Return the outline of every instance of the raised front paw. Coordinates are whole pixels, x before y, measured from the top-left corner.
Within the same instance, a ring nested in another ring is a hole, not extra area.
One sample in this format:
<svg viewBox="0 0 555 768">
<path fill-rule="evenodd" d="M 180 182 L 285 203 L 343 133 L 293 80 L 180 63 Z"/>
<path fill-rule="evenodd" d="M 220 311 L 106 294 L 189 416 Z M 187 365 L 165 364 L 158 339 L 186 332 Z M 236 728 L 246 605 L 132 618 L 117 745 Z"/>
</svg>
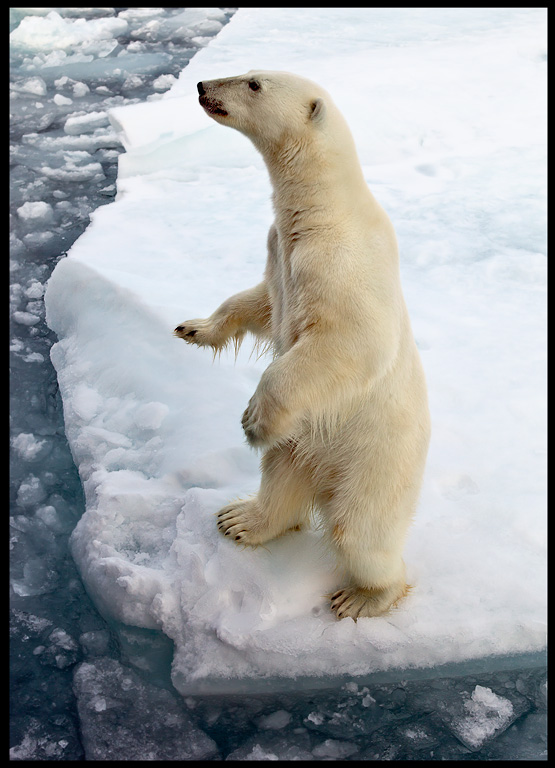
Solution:
<svg viewBox="0 0 555 768">
<path fill-rule="evenodd" d="M 186 321 L 177 326 L 174 330 L 174 335 L 187 341 L 193 344 L 194 336 L 198 333 L 199 324 L 205 322 L 201 320 L 189 320 L 191 321 Z"/>
<path fill-rule="evenodd" d="M 218 332 L 214 322 L 210 319 L 192 319 L 184 322 L 177 326 L 174 331 L 175 336 L 184 340 L 189 343 L 195 344 L 199 346 L 210 346 L 217 349 L 224 345 L 225 341 Z"/>
</svg>

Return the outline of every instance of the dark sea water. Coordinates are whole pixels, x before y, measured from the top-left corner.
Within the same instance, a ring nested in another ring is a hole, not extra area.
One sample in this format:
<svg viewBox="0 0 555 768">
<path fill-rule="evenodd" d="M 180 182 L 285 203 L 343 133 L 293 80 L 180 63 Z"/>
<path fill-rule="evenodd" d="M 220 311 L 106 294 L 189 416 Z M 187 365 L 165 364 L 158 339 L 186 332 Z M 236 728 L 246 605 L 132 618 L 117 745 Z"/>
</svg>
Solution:
<svg viewBox="0 0 555 768">
<path fill-rule="evenodd" d="M 184 23 L 184 8 L 130 9 L 67 9 L 11 9 L 10 30 L 15 30 L 32 11 L 56 11 L 59 15 L 50 18 L 50 40 L 39 25 L 29 43 L 13 43 L 10 50 L 10 442 L 10 755 L 12 760 L 255 760 L 546 759 L 546 672 L 536 661 L 499 663 L 497 668 L 434 670 L 416 680 L 350 682 L 341 688 L 244 696 L 180 697 L 171 685 L 172 642 L 160 633 L 107 623 L 91 603 L 68 550 L 68 538 L 84 509 L 83 489 L 64 432 L 63 409 L 48 351 L 56 339 L 45 323 L 43 293 L 53 268 L 87 227 L 92 210 L 111 202 L 116 192 L 117 160 L 123 149 L 108 121 L 106 109 L 141 101 L 166 91 L 194 54 L 232 17 L 236 9 L 203 9 L 193 28 Z M 84 35 L 68 42 L 62 32 L 79 21 Z"/>
</svg>

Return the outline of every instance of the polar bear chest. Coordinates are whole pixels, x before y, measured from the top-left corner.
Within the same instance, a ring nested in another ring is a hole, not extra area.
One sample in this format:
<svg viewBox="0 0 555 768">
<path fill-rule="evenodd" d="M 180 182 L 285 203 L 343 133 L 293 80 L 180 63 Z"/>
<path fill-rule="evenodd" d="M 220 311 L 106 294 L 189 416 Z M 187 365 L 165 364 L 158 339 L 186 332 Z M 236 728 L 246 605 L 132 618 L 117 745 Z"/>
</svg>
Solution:
<svg viewBox="0 0 555 768">
<path fill-rule="evenodd" d="M 266 277 L 271 304 L 272 330 L 272 340 L 276 354 L 281 355 L 288 351 L 296 342 L 303 331 L 311 321 L 313 313 L 308 288 L 295 266 L 295 261 L 299 260 L 299 254 L 289 248 L 284 248 L 277 237 L 270 237 L 268 260 L 266 271 Z"/>
</svg>

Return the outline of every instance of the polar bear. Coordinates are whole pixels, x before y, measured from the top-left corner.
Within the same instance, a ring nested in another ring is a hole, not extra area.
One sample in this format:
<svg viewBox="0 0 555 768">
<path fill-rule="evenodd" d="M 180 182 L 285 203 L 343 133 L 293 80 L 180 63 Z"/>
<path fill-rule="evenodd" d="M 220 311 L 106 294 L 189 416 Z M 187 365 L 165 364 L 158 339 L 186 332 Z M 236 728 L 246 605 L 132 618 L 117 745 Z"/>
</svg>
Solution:
<svg viewBox="0 0 555 768">
<path fill-rule="evenodd" d="M 229 504 L 217 513 L 220 532 L 241 544 L 256 545 L 308 524 L 312 510 L 317 510 L 327 539 L 346 575 L 346 585 L 329 596 L 337 618 L 373 617 L 387 612 L 407 591 L 403 550 L 406 533 L 417 503 L 429 444 L 430 423 L 425 379 L 401 288 L 397 242 L 392 224 L 366 185 L 349 127 L 325 90 L 308 80 L 286 72 L 250 71 L 245 75 L 198 82 L 199 102 L 210 117 L 247 135 L 262 154 L 272 182 L 275 220 L 269 231 L 267 262 L 263 282 L 226 300 L 208 319 L 191 319 L 178 325 L 173 334 L 188 342 L 218 351 L 231 342 L 239 344 L 247 331 L 271 344 L 275 353 L 241 419 L 248 444 L 263 449 L 259 495 Z"/>
</svg>

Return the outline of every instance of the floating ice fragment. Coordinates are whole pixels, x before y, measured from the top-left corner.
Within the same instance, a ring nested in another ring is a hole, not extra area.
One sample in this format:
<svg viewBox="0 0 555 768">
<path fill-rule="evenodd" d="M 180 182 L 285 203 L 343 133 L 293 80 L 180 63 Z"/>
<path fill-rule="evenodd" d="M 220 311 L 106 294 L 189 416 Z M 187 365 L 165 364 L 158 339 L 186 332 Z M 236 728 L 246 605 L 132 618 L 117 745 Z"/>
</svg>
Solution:
<svg viewBox="0 0 555 768">
<path fill-rule="evenodd" d="M 91 132 L 73 133 L 66 133 L 62 135 L 53 137 L 34 133 L 25 134 L 22 138 L 22 144 L 26 147 L 23 151 L 25 159 L 31 167 L 40 168 L 44 160 L 44 154 L 48 152 L 53 158 L 52 163 L 56 160 L 63 162 L 62 151 L 86 151 L 92 153 L 102 148 L 116 147 L 120 144 L 114 131 L 109 127 L 98 127 Z M 62 199 L 67 198 L 68 194 L 61 190 L 56 190 L 52 193 L 55 198 Z M 78 128 L 87 128 L 87 121 L 84 121 Z M 34 154 L 28 147 L 38 151 Z M 78 130 L 76 125 L 73 130 Z"/>
<path fill-rule="evenodd" d="M 39 454 L 45 442 L 44 440 L 37 440 L 32 433 L 20 433 L 20 434 L 12 438 L 11 441 L 12 446 L 20 457 L 26 461 L 31 461 Z"/>
<path fill-rule="evenodd" d="M 324 721 L 324 717 L 321 713 L 315 712 L 309 713 L 305 719 L 305 720 L 313 723 L 316 725 L 321 725 Z"/>
<path fill-rule="evenodd" d="M 62 650 L 73 651 L 77 651 L 77 644 L 67 632 L 61 628 L 55 628 L 50 634 L 48 639 Z"/>
<path fill-rule="evenodd" d="M 181 13 L 171 18 L 172 25 L 176 28 L 183 26 L 191 28 L 194 32 L 208 34 L 206 30 L 211 21 L 215 21 L 223 23 L 227 20 L 225 14 L 221 8 L 185 8 Z M 214 25 L 212 29 L 219 31 Z"/>
<path fill-rule="evenodd" d="M 33 232 L 28 234 L 23 237 L 23 241 L 26 247 L 31 249 L 35 248 L 39 248 L 47 244 L 54 236 L 52 232 L 48 231 L 42 232 Z"/>
<path fill-rule="evenodd" d="M 122 86 L 122 89 L 124 92 L 142 87 L 144 83 L 144 78 L 137 74 L 132 74 L 127 77 Z"/>
<path fill-rule="evenodd" d="M 90 88 L 86 83 L 80 82 L 76 82 L 73 86 L 73 94 L 75 98 L 80 98 L 86 96 L 90 92 Z"/>
<path fill-rule="evenodd" d="M 78 50 L 85 49 L 88 54 L 104 55 L 106 41 L 126 33 L 128 25 L 124 19 L 111 17 L 89 20 L 78 18 L 73 21 L 69 19 L 62 18 L 59 13 L 52 11 L 45 17 L 28 16 L 24 17 L 19 25 L 10 35 L 11 43 L 19 47 L 34 51 Z"/>
<path fill-rule="evenodd" d="M 25 734 L 21 742 L 13 747 L 10 748 L 9 753 L 11 760 L 32 760 L 36 759 L 37 743 L 37 739 L 32 737 L 30 734 Z"/>
<path fill-rule="evenodd" d="M 24 292 L 27 297 L 31 299 L 38 299 L 42 297 L 45 289 L 44 285 L 38 280 L 32 279 L 29 285 Z"/>
<path fill-rule="evenodd" d="M 275 733 L 270 731 L 258 732 L 227 756 L 226 760 L 233 761 L 262 759 L 260 760 L 305 761 L 315 760 L 310 750 L 310 738 L 306 732 L 298 733 L 287 731 L 283 733 Z"/>
<path fill-rule="evenodd" d="M 24 325 L 31 326 L 35 325 L 40 321 L 40 317 L 27 312 L 21 311 L 15 311 L 12 316 L 13 320 L 19 324 Z"/>
<path fill-rule="evenodd" d="M 90 162 L 90 157 L 89 153 L 74 152 L 68 152 L 67 155 L 80 155 L 85 154 L 87 158 L 67 158 L 64 167 L 60 168 L 54 168 L 42 165 L 39 170 L 42 174 L 51 179 L 62 182 L 77 182 L 88 181 L 95 182 L 104 180 L 105 176 L 101 164 L 97 162 Z"/>
<path fill-rule="evenodd" d="M 142 23 L 146 20 L 150 20 L 154 17 L 158 17 L 164 14 L 164 10 L 161 8 L 139 8 L 134 7 L 130 8 L 126 8 L 119 13 L 118 17 L 127 21 L 131 25 L 138 23 Z"/>
<path fill-rule="evenodd" d="M 19 487 L 17 497 L 17 505 L 24 508 L 34 506 L 44 500 L 46 496 L 46 492 L 39 478 L 33 475 L 29 475 L 26 479 L 22 481 Z"/>
<path fill-rule="evenodd" d="M 55 574 L 51 571 L 49 572 L 47 567 L 43 561 L 37 557 L 31 557 L 26 562 L 23 568 L 23 579 L 12 579 L 12 586 L 16 595 L 23 597 L 34 596 L 48 593 L 54 588 L 56 579 Z"/>
<path fill-rule="evenodd" d="M 24 94 L 29 94 L 37 96 L 45 96 L 47 93 L 47 87 L 46 83 L 42 77 L 36 76 L 28 79 L 21 83 L 14 83 L 10 84 L 10 90 Z"/>
<path fill-rule="evenodd" d="M 204 732 L 197 728 L 187 713 L 169 692 L 142 681 L 136 673 L 112 659 L 103 657 L 79 665 L 74 673 L 73 685 L 77 700 L 84 746 L 87 760 L 200 760 L 212 758 L 217 752 L 216 744 Z"/>
<path fill-rule="evenodd" d="M 192 42 L 201 47 L 203 47 L 207 46 L 210 42 L 212 38 L 213 37 L 203 36 L 196 36 L 191 38 Z"/>
<path fill-rule="evenodd" d="M 161 75 L 153 81 L 152 86 L 156 91 L 165 91 L 169 89 L 176 81 L 175 75 L 170 74 L 164 74 L 166 75 Z"/>
<path fill-rule="evenodd" d="M 76 135 L 93 132 L 97 129 L 109 125 L 107 113 L 103 111 L 95 111 L 86 114 L 67 117 L 64 127 L 65 134 Z"/>
<path fill-rule="evenodd" d="M 473 749 L 477 749 L 488 739 L 498 732 L 506 729 L 510 723 L 514 712 L 512 703 L 508 699 L 498 696 L 489 688 L 477 685 L 471 695 L 471 699 L 465 702 L 465 708 L 469 714 L 460 721 L 452 725 L 453 730 L 462 741 Z"/>
<path fill-rule="evenodd" d="M 245 755 L 242 759 L 246 761 L 255 761 L 261 760 L 274 761 L 278 761 L 279 757 L 273 752 L 262 748 L 259 744 L 255 744 L 253 747 L 251 752 Z"/>
<path fill-rule="evenodd" d="M 12 613 L 14 621 L 14 624 L 10 630 L 11 635 L 15 628 L 16 624 L 21 625 L 24 629 L 25 633 L 29 632 L 38 636 L 52 626 L 52 622 L 48 619 L 18 610 L 13 610 Z"/>
<path fill-rule="evenodd" d="M 258 725 L 261 729 L 265 729 L 278 730 L 283 728 L 288 725 L 291 719 L 291 714 L 285 710 L 280 709 L 274 712 L 269 715 L 259 718 Z"/>
<path fill-rule="evenodd" d="M 55 507 L 51 505 L 47 505 L 36 509 L 35 517 L 41 520 L 47 527 L 56 532 L 62 532 L 66 529 L 59 516 Z"/>
<path fill-rule="evenodd" d="M 44 362 L 44 357 L 41 353 L 37 352 L 32 352 L 22 357 L 24 362 L 31 363 L 40 363 Z"/>
<path fill-rule="evenodd" d="M 314 756 L 321 759 L 343 759 L 353 754 L 358 751 L 358 746 L 350 742 L 346 741 L 330 739 L 326 739 L 324 742 L 316 746 L 312 751 Z"/>
<path fill-rule="evenodd" d="M 64 96 L 61 94 L 55 94 L 53 98 L 54 103 L 59 106 L 66 106 L 70 105 L 74 102 L 71 98 Z"/>
<path fill-rule="evenodd" d="M 43 223 L 51 220 L 53 216 L 53 210 L 51 205 L 42 201 L 35 202 L 25 202 L 22 206 L 17 209 L 17 214 L 21 219 L 28 220 L 39 221 Z"/>
</svg>

